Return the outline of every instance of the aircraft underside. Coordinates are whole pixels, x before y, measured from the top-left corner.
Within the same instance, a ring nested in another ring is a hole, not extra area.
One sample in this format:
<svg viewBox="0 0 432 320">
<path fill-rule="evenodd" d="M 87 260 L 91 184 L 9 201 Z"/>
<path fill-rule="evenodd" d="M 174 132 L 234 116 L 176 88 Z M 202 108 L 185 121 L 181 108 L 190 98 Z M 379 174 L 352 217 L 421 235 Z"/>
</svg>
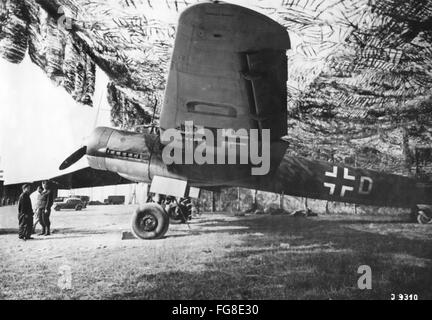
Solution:
<svg viewBox="0 0 432 320">
<path fill-rule="evenodd" d="M 270 149 L 271 157 L 270 171 L 265 175 L 251 175 L 252 164 L 176 164 L 166 165 L 162 158 L 163 145 L 160 141 L 158 135 L 127 132 L 106 128 L 96 128 L 86 149 L 89 164 L 93 169 L 112 171 L 132 181 L 150 183 L 150 193 L 178 199 L 188 198 L 196 188 L 227 187 L 241 187 L 294 196 L 340 202 L 380 206 L 416 208 L 417 220 L 422 223 L 430 222 L 432 215 L 425 207 L 415 207 L 419 204 L 432 204 L 431 186 L 423 184 L 411 178 L 341 165 L 291 156 L 288 144 L 283 141 L 272 142 Z M 150 196 L 149 203 L 141 206 L 133 216 L 133 233 L 140 238 L 159 238 L 166 232 L 169 219 L 167 211 Z M 189 213 L 183 206 L 180 210 L 180 217 L 186 221 Z"/>
</svg>

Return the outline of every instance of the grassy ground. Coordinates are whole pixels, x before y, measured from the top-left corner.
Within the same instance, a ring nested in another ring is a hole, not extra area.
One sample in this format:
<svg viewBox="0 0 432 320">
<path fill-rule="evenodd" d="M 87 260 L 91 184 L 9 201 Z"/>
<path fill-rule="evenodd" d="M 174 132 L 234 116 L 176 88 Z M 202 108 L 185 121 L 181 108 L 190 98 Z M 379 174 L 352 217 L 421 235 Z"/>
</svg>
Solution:
<svg viewBox="0 0 432 320">
<path fill-rule="evenodd" d="M 206 214 L 194 220 L 190 226 L 172 225 L 165 239 L 149 241 L 121 240 L 121 231 L 128 230 L 131 208 L 120 206 L 91 207 L 81 212 L 57 212 L 53 214 L 54 234 L 50 238 L 38 237 L 33 241 L 21 242 L 16 237 L 16 211 L 0 208 L 0 298 L 5 299 L 232 299 L 390 299 L 391 293 L 418 294 L 419 299 L 432 299 L 432 227 L 406 223 L 395 217 L 325 216 L 310 218 L 297 218 L 286 216 L 254 216 L 238 217 L 220 214 Z M 372 270 L 372 290 L 359 290 L 357 286 L 359 265 L 369 265 Z M 58 285 L 61 266 L 70 267 L 72 278 L 72 289 L 63 290 Z"/>
</svg>

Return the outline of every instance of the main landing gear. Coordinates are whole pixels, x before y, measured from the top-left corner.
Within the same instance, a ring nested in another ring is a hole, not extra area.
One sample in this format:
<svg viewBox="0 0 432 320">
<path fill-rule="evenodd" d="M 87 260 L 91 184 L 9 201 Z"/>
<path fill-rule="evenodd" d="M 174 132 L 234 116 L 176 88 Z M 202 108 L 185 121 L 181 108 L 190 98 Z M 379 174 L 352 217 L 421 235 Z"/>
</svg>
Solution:
<svg viewBox="0 0 432 320">
<path fill-rule="evenodd" d="M 150 189 L 148 194 L 147 203 L 139 207 L 134 214 L 132 218 L 132 232 L 137 238 L 144 239 L 155 239 L 162 238 L 167 231 L 170 223 L 186 223 L 192 217 L 192 205 L 191 198 L 199 198 L 200 188 L 188 186 L 187 181 L 171 178 L 158 176 L 154 176 L 151 183 Z"/>
<path fill-rule="evenodd" d="M 168 215 L 162 207 L 162 206 L 156 203 L 146 203 L 138 208 L 135 212 L 132 218 L 132 231 L 134 235 L 138 238 L 143 239 L 158 239 L 163 237 L 167 231 L 169 226 L 169 219 Z"/>
<path fill-rule="evenodd" d="M 163 237 L 167 231 L 170 223 L 176 224 L 185 223 L 192 218 L 192 206 L 190 198 L 183 198 L 179 201 L 174 197 L 158 195 L 155 200 L 153 197 L 149 197 L 146 204 L 143 205 L 138 208 L 133 215 L 132 220 L 132 232 L 137 238 L 144 239 L 158 239 Z"/>
<path fill-rule="evenodd" d="M 413 220 L 416 221 L 421 224 L 431 224 L 432 222 L 432 207 L 427 205 L 416 205 L 412 210 L 412 212 Z"/>
<path fill-rule="evenodd" d="M 181 198 L 179 202 L 175 197 L 170 197 L 170 199 L 167 199 L 165 203 L 167 212 L 171 223 L 176 224 L 187 223 L 191 219 L 192 215 L 192 204 L 190 198 Z"/>
</svg>

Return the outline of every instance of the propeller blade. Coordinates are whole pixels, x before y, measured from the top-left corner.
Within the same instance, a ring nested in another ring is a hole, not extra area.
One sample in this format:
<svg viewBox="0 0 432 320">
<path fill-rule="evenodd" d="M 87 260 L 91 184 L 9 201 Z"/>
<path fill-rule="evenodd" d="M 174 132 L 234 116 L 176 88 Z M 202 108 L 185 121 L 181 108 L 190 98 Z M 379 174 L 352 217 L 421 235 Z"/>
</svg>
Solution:
<svg viewBox="0 0 432 320">
<path fill-rule="evenodd" d="M 87 150 L 87 146 L 83 146 L 70 155 L 70 156 L 63 161 L 59 168 L 59 170 L 63 170 L 69 167 L 73 164 L 77 162 L 79 160 L 85 155 Z"/>
</svg>

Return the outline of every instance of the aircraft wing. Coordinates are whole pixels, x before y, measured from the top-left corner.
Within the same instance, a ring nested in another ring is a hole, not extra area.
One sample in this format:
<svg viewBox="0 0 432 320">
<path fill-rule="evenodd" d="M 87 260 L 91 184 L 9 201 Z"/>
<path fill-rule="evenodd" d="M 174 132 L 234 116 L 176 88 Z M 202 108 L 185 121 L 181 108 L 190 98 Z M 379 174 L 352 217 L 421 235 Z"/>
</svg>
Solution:
<svg viewBox="0 0 432 320">
<path fill-rule="evenodd" d="M 66 189 L 103 186 L 107 185 L 128 184 L 134 182 L 124 178 L 115 173 L 108 171 L 102 171 L 87 167 L 82 169 L 69 173 L 55 177 L 49 180 L 55 184 L 57 189 Z"/>
<path fill-rule="evenodd" d="M 274 141 L 287 133 L 287 94 L 286 90 L 287 72 L 287 63 L 286 50 L 290 48 L 290 40 L 286 29 L 272 19 L 246 8 L 224 3 L 216 6 L 206 2 L 186 9 L 180 16 L 165 94 L 165 100 L 161 111 L 160 124 L 162 130 L 173 128 L 182 130 L 185 121 L 193 121 L 195 126 L 202 126 L 210 129 L 225 128 L 239 129 L 264 128 L 271 129 L 271 137 Z"/>
</svg>

